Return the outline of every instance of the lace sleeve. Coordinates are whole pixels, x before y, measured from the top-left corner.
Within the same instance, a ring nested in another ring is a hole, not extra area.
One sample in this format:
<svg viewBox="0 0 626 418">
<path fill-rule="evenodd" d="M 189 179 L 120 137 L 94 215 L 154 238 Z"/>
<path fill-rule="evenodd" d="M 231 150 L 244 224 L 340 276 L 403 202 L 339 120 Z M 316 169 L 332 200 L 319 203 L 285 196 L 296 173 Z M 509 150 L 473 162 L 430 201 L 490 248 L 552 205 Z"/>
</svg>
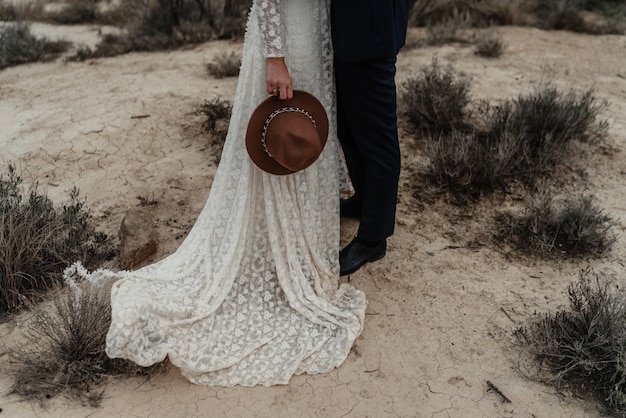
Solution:
<svg viewBox="0 0 626 418">
<path fill-rule="evenodd" d="M 282 38 L 281 34 L 280 17 L 280 4 L 281 0 L 257 0 L 260 31 L 263 39 L 264 51 L 264 55 L 266 58 L 273 57 L 283 57 L 284 55 Z"/>
</svg>

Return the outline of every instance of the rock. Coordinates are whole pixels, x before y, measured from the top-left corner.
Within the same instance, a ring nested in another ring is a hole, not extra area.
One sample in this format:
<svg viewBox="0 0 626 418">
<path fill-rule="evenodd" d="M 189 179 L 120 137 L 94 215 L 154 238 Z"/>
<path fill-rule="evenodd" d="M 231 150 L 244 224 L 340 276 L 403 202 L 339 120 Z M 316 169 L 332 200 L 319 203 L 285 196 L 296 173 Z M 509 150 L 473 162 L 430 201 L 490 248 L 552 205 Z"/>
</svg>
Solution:
<svg viewBox="0 0 626 418">
<path fill-rule="evenodd" d="M 158 240 L 157 233 L 152 216 L 146 211 L 140 208 L 131 208 L 126 213 L 119 229 L 120 247 L 120 267 L 125 270 L 130 270 L 138 266 L 150 256 L 155 253 L 158 245 Z"/>
</svg>

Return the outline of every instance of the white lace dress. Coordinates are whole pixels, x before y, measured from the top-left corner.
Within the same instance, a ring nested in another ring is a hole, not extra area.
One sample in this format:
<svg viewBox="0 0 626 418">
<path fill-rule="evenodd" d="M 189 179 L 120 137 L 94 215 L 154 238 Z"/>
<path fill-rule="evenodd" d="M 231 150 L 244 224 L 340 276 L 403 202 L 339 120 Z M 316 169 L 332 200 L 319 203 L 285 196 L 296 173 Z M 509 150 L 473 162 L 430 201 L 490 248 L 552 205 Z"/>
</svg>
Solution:
<svg viewBox="0 0 626 418">
<path fill-rule="evenodd" d="M 347 284 L 338 285 L 339 218 L 338 211 L 340 161 L 334 113 L 334 92 L 328 0 L 256 0 L 250 12 L 241 68 L 230 126 L 220 164 L 206 204 L 190 233 L 177 251 L 163 260 L 133 272 L 100 270 L 89 274 L 77 264 L 67 270 L 66 277 L 84 276 L 93 281 L 117 279 L 112 288 L 112 322 L 107 337 L 108 356 L 126 358 L 146 367 L 167 357 L 194 383 L 222 386 L 286 384 L 293 374 L 328 372 L 345 360 L 354 341 L 362 330 L 366 303 L 364 294 Z M 264 173 L 251 162 L 246 152 L 244 138 L 247 122 L 256 105 L 267 97 L 265 82 L 265 57 L 284 55 L 295 88 L 311 92 L 324 104 L 329 116 L 331 134 L 321 157 L 306 170 L 289 176 L 276 176 Z"/>
</svg>

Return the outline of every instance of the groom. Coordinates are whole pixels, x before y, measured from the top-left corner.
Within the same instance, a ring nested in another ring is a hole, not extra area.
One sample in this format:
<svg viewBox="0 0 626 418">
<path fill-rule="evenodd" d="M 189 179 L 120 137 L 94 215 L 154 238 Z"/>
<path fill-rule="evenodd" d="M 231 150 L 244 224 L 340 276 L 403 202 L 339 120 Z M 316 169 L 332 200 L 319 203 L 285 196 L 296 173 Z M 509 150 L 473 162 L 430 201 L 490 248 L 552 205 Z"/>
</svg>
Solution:
<svg viewBox="0 0 626 418">
<path fill-rule="evenodd" d="M 386 252 L 386 238 L 392 235 L 394 228 L 400 164 L 400 155 L 396 116 L 396 88 L 395 84 L 396 56 L 405 41 L 410 4 L 410 0 L 331 0 L 332 36 L 335 58 L 335 78 L 337 94 L 337 116 L 338 134 L 355 194 L 350 199 L 342 199 L 340 203 L 340 216 L 361 219 L 356 237 L 340 253 L 340 276 L 351 274 L 365 264 L 383 258 Z"/>
</svg>

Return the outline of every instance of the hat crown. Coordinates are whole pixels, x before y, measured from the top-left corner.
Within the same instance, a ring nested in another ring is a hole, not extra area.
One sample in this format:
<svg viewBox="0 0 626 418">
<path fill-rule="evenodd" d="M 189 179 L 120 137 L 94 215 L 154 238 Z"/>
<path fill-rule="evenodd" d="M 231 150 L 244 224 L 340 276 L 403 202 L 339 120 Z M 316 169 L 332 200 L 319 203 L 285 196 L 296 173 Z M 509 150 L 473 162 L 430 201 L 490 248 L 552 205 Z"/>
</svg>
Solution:
<svg viewBox="0 0 626 418">
<path fill-rule="evenodd" d="M 268 154 L 281 165 L 290 170 L 297 171 L 308 166 L 315 161 L 322 151 L 322 144 L 313 118 L 302 109 L 290 107 L 281 109 L 279 113 L 274 116 L 268 122 L 264 134 L 265 147 Z"/>
<path fill-rule="evenodd" d="M 246 133 L 246 148 L 253 163 L 258 167 L 269 174 L 282 175 L 292 174 L 305 169 L 315 162 L 320 155 L 328 139 L 329 127 L 328 117 L 324 107 L 318 99 L 310 93 L 300 90 L 293 90 L 293 99 L 281 100 L 273 95 L 259 104 L 251 114 Z"/>
</svg>

